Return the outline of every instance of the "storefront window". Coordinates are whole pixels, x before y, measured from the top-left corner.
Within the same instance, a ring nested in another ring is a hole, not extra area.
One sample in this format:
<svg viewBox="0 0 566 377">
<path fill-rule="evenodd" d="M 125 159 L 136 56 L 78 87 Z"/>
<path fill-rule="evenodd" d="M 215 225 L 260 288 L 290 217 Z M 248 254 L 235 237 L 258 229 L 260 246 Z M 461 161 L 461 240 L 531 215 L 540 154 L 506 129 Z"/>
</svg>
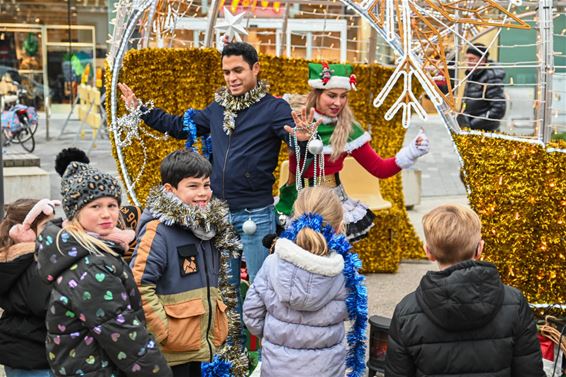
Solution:
<svg viewBox="0 0 566 377">
<path fill-rule="evenodd" d="M 44 104 L 42 41 L 42 34 L 40 30 L 22 28 L 18 29 L 2 28 L 0 31 L 0 79 L 3 83 L 2 87 L 9 92 L 3 94 L 15 94 L 18 88 L 23 89 L 21 101 L 27 105 L 41 109 Z"/>
</svg>

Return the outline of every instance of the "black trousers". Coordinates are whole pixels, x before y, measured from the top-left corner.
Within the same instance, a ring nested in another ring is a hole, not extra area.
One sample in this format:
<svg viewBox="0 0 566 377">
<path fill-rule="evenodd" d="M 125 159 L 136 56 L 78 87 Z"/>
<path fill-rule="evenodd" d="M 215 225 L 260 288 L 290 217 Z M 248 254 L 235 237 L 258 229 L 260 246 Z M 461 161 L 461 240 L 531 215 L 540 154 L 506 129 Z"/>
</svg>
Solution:
<svg viewBox="0 0 566 377">
<path fill-rule="evenodd" d="M 201 362 L 189 362 L 189 363 L 178 365 L 171 367 L 173 373 L 173 377 L 201 377 Z"/>
</svg>

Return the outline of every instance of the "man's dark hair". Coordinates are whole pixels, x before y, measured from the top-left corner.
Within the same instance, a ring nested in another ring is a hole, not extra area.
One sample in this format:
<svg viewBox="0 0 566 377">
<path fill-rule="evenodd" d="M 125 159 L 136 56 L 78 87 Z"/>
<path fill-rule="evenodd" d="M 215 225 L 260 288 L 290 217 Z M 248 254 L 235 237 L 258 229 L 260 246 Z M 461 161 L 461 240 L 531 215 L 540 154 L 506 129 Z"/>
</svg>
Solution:
<svg viewBox="0 0 566 377">
<path fill-rule="evenodd" d="M 469 47 L 466 51 L 466 53 L 472 54 L 476 56 L 481 59 L 481 58 L 485 58 L 487 60 L 489 56 L 489 52 L 487 46 L 484 45 L 484 44 L 478 43 L 474 45 Z"/>
<path fill-rule="evenodd" d="M 161 183 L 163 184 L 168 183 L 177 189 L 177 187 L 180 181 L 186 178 L 209 178 L 212 172 L 212 165 L 208 160 L 196 152 L 186 149 L 185 149 L 172 152 L 164 158 L 160 165 Z"/>
<path fill-rule="evenodd" d="M 255 48 L 251 45 L 247 43 L 243 42 L 233 42 L 225 45 L 222 51 L 222 58 L 226 56 L 242 56 L 243 60 L 247 62 L 252 69 L 253 65 L 259 61 L 258 54 Z"/>
</svg>

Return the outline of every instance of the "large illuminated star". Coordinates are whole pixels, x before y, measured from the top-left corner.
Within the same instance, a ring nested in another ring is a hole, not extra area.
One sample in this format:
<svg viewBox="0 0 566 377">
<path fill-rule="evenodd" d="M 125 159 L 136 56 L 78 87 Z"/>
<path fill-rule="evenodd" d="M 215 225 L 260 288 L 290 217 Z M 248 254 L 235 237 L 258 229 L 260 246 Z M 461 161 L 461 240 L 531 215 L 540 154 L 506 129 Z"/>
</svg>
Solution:
<svg viewBox="0 0 566 377">
<path fill-rule="evenodd" d="M 235 38 L 239 42 L 243 41 L 242 40 L 239 34 L 248 35 L 248 33 L 242 24 L 245 12 L 235 15 L 230 12 L 227 7 L 224 7 L 224 19 L 219 23 L 214 28 L 219 31 L 224 33 L 224 36 L 228 36 L 229 40 L 231 41 Z"/>
</svg>

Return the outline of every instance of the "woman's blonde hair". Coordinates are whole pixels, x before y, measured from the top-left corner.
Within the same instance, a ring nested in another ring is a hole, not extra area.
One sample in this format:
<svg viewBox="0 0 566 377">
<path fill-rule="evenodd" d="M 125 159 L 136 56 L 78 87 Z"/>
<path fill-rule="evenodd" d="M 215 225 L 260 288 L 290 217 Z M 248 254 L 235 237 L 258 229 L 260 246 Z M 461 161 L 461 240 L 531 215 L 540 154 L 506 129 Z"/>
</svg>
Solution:
<svg viewBox="0 0 566 377">
<path fill-rule="evenodd" d="M 304 189 L 299 193 L 294 205 L 294 218 L 297 218 L 306 213 L 311 213 L 320 215 L 325 223 L 331 226 L 335 232 L 341 232 L 343 227 L 343 210 L 341 202 L 337 195 L 331 189 L 321 186 L 309 187 Z M 304 228 L 298 234 L 295 243 L 302 248 L 316 255 L 324 255 L 328 254 L 328 246 L 323 234 L 309 228 Z"/>
<path fill-rule="evenodd" d="M 78 213 L 69 223 L 65 225 L 64 229 L 71 236 L 84 248 L 91 254 L 101 256 L 104 252 L 116 256 L 120 255 L 114 251 L 105 243 L 99 239 L 93 236 L 89 235 L 82 225 L 80 223 L 78 219 Z M 57 237 L 57 249 L 61 250 L 59 246 L 59 237 Z"/>
<path fill-rule="evenodd" d="M 348 102 L 347 101 L 344 107 L 338 116 L 338 119 L 334 130 L 329 141 L 332 147 L 331 161 L 335 161 L 343 152 L 349 136 L 352 130 L 352 125 L 356 121 Z M 325 91 L 322 89 L 314 89 L 307 95 L 307 114 L 309 113 L 311 108 L 316 108 L 317 103 L 321 95 Z"/>
</svg>

